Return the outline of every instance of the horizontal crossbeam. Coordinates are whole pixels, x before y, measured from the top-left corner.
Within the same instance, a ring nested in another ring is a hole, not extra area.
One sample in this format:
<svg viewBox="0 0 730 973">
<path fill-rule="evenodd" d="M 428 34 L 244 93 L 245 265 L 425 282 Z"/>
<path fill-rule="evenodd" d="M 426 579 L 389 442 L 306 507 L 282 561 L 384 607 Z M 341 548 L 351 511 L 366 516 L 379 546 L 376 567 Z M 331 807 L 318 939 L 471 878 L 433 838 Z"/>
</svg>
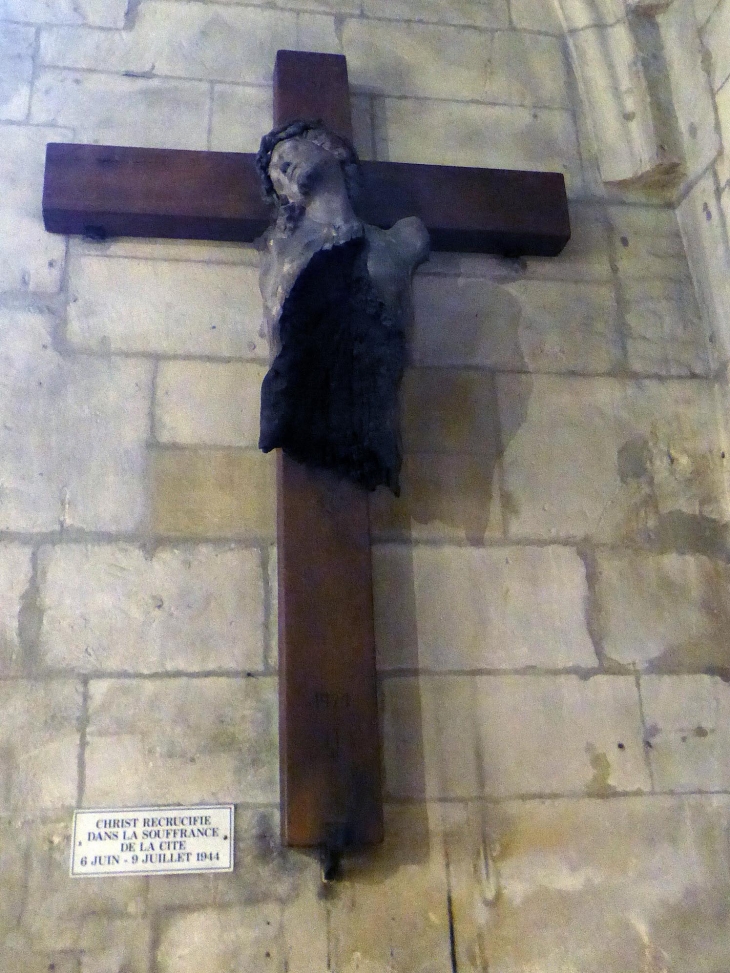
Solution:
<svg viewBox="0 0 730 973">
<path fill-rule="evenodd" d="M 43 211 L 47 231 L 101 238 L 123 236 L 251 242 L 270 224 L 271 211 L 262 198 L 252 154 L 50 143 L 47 148 Z M 571 236 L 563 174 L 365 161 L 363 168 L 364 187 L 357 213 L 368 223 L 388 229 L 405 216 L 419 216 L 427 226 L 434 250 L 519 255 L 557 256 Z"/>
</svg>

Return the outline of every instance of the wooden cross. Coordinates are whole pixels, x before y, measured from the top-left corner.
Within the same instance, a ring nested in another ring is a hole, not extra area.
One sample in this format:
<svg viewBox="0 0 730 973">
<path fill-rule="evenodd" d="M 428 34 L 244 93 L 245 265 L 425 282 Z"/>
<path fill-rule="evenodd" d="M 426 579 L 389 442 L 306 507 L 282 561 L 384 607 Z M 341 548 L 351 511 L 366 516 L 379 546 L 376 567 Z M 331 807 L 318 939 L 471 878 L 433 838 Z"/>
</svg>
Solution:
<svg viewBox="0 0 730 973">
<path fill-rule="evenodd" d="M 334 868 L 340 852 L 381 841 L 383 831 L 368 508 L 366 492 L 323 473 L 311 473 L 279 452 L 277 465 L 280 698 L 280 753 L 282 841 L 289 846 L 324 848 Z M 44 220 L 48 231 L 97 237 L 138 236 L 250 242 L 269 225 L 271 214 L 261 195 L 253 155 L 245 154 L 62 144 L 48 144 L 43 204 Z M 420 216 L 430 232 L 433 249 L 518 255 L 557 256 L 571 236 L 563 175 L 559 174 L 373 162 L 363 163 L 364 190 L 357 214 L 366 222 L 387 228 L 404 216 Z M 331 130 L 352 139 L 347 63 L 343 56 L 279 51 L 274 72 L 274 113 L 276 126 L 297 119 L 321 119 Z"/>
</svg>

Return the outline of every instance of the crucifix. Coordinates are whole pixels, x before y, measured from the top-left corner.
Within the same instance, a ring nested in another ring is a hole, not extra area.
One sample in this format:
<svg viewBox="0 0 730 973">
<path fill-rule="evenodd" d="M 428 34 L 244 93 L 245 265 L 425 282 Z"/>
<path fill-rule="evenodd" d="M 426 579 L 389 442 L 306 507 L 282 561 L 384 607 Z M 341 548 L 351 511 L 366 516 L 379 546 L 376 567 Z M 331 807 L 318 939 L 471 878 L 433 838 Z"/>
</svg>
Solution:
<svg viewBox="0 0 730 973">
<path fill-rule="evenodd" d="M 342 853 L 382 841 L 383 823 L 367 490 L 329 472 L 307 468 L 279 449 L 277 453 L 277 521 L 279 602 L 281 831 L 286 846 L 320 848 L 325 878 L 334 876 Z M 132 236 L 251 242 L 265 230 L 272 217 L 260 189 L 255 157 L 247 154 L 49 143 L 42 210 L 48 231 L 97 237 Z M 570 229 L 564 179 L 561 174 L 377 162 L 362 163 L 363 188 L 356 215 L 372 228 L 389 229 L 405 217 L 420 217 L 436 250 L 548 256 L 558 255 L 569 239 Z M 346 58 L 339 55 L 279 51 L 274 70 L 274 122 L 278 127 L 297 121 L 321 120 L 328 131 L 350 141 L 352 132 Z"/>
</svg>

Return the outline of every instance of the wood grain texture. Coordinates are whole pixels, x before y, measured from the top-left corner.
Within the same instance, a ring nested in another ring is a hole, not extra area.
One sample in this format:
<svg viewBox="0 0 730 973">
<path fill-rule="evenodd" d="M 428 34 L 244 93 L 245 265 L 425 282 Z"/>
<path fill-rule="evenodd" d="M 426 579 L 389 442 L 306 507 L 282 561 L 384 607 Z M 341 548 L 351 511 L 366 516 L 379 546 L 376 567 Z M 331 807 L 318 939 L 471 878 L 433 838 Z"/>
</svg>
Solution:
<svg viewBox="0 0 730 973">
<path fill-rule="evenodd" d="M 48 231 L 97 237 L 131 236 L 251 242 L 264 231 L 270 221 L 270 208 L 263 200 L 253 155 L 249 154 L 49 143 L 47 147 L 43 203 L 44 222 Z"/>
<path fill-rule="evenodd" d="M 341 842 L 354 848 L 382 841 L 383 832 L 370 544 L 367 496 L 364 491 L 325 472 L 312 472 L 279 452 L 278 457 L 278 532 L 280 712 L 280 764 L 283 843 L 299 847 Z"/>
<path fill-rule="evenodd" d="M 274 110 L 275 124 L 279 126 L 298 120 L 311 121 L 322 120 L 331 131 L 351 141 L 353 136 L 349 91 L 349 84 L 346 58 L 341 55 L 281 50 L 277 54 L 274 71 Z"/>
<path fill-rule="evenodd" d="M 97 237 L 131 236 L 252 242 L 268 227 L 271 210 L 263 200 L 252 154 L 133 148 L 50 143 L 47 148 L 43 206 L 45 226 L 48 231 Z M 363 163 L 364 189 L 357 208 L 364 221 L 388 229 L 404 216 L 420 216 L 430 232 L 433 250 L 545 256 L 558 255 L 571 236 L 564 177 L 559 174 L 379 162 Z"/>
<path fill-rule="evenodd" d="M 382 841 L 383 822 L 368 503 L 366 492 L 325 472 L 311 472 L 279 451 L 277 461 L 280 709 L 280 765 L 282 840 L 290 846 L 328 846 L 336 851 Z M 351 115 L 346 63 L 344 57 L 280 51 L 274 73 L 274 124 L 280 125 L 297 118 L 322 120 L 332 131 L 351 138 Z"/>
</svg>

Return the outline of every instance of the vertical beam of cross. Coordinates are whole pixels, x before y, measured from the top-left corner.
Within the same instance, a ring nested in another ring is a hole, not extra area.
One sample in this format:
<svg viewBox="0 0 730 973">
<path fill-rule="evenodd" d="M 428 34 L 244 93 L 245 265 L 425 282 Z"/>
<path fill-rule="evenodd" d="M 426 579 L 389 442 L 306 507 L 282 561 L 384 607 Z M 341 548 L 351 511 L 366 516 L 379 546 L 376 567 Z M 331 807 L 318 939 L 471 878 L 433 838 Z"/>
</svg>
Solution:
<svg viewBox="0 0 730 973">
<path fill-rule="evenodd" d="M 311 472 L 279 452 L 277 462 L 280 708 L 280 755 L 282 839 L 289 846 L 324 846 L 336 851 L 380 842 L 383 832 L 370 544 L 367 493 L 326 473 Z M 352 132 L 346 60 L 341 56 L 281 51 L 277 57 L 274 85 L 274 113 L 276 126 L 297 119 L 320 119 L 332 130 L 350 139 Z"/>
</svg>

